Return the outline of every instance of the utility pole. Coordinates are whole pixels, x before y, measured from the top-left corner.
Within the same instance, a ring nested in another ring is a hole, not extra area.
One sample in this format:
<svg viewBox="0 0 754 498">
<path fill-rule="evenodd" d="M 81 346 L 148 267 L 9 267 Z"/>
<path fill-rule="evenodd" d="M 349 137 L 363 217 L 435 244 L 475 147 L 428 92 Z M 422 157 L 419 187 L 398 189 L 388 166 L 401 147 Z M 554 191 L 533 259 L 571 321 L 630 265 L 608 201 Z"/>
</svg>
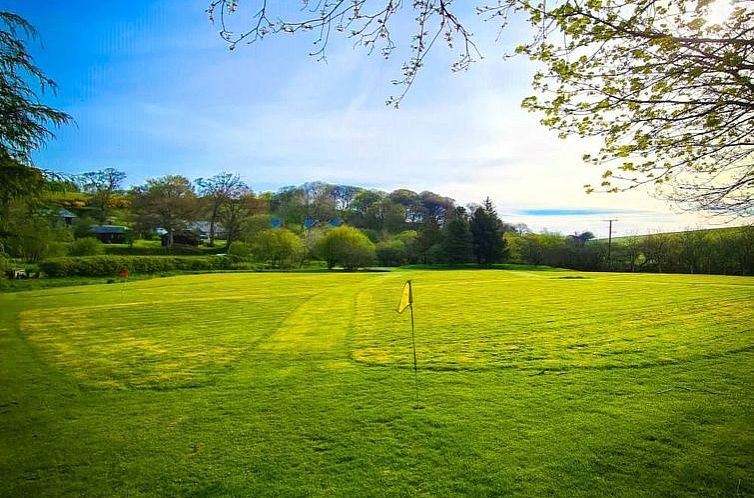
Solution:
<svg viewBox="0 0 754 498">
<path fill-rule="evenodd" d="M 614 221 L 619 221 L 616 219 L 608 219 L 602 221 L 607 221 L 609 224 L 609 228 L 608 251 L 608 269 L 611 270 L 612 268 L 611 250 L 612 238 L 612 226 Z"/>
</svg>

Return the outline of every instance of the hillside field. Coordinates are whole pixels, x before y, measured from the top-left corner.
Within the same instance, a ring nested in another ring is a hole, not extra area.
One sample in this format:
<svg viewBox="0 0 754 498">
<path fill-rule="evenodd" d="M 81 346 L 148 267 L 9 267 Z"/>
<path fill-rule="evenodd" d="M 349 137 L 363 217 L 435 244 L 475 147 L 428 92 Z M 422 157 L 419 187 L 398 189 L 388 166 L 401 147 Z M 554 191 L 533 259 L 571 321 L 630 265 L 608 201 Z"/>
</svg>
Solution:
<svg viewBox="0 0 754 498">
<path fill-rule="evenodd" d="M 754 488 L 754 278 L 642 274 L 593 274 L 565 271 L 405 270 L 381 273 L 258 273 L 193 275 L 129 282 L 0 294 L 0 496 L 583 496 L 752 496 Z M 418 373 L 418 407 L 412 363 L 410 316 L 394 312 L 407 278 L 414 280 Z"/>
</svg>

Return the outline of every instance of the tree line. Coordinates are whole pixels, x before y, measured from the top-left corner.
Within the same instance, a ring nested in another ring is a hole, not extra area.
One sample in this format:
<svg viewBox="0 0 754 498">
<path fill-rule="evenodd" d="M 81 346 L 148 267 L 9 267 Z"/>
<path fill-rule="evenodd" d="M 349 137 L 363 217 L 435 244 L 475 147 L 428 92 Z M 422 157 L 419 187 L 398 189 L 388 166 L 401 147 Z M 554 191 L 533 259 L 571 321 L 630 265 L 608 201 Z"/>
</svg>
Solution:
<svg viewBox="0 0 754 498">
<path fill-rule="evenodd" d="M 611 244 L 608 240 L 594 240 L 590 232 L 565 236 L 550 232 L 521 234 L 505 233 L 512 261 L 590 271 L 604 271 L 740 275 L 754 275 L 754 225 L 740 227 L 628 236 L 613 239 Z"/>
<path fill-rule="evenodd" d="M 62 181 L 40 178 L 36 180 L 45 184 L 42 195 L 1 195 L 0 243 L 4 255 L 34 262 L 55 256 L 95 254 L 104 251 L 92 238 L 91 227 L 106 224 L 127 225 L 129 242 L 156 237 L 157 229 L 163 234 L 166 251 L 186 251 L 186 240 L 198 244 L 197 222 L 202 222 L 206 232 L 205 248 L 276 267 L 296 267 L 313 260 L 322 260 L 330 267 L 398 266 L 408 264 L 480 265 L 488 267 L 502 262 L 543 265 L 593 271 L 627 271 L 738 274 L 754 275 L 754 227 L 625 237 L 609 242 L 595 239 L 590 232 L 563 235 L 549 232 L 535 233 L 522 224 L 514 225 L 500 219 L 489 197 L 479 204 L 460 206 L 452 198 L 428 191 L 416 192 L 404 188 L 389 192 L 353 186 L 314 182 L 282 188 L 275 192 L 255 192 L 236 173 L 223 173 L 192 181 L 176 174 L 146 180 L 144 184 L 124 188 L 125 173 L 109 167 Z M 60 222 L 59 208 L 64 208 L 79 216 L 70 227 Z"/>
<path fill-rule="evenodd" d="M 0 239 L 7 254 L 34 262 L 60 253 L 59 245 L 91 236 L 91 227 L 106 224 L 128 225 L 130 240 L 153 237 L 156 230 L 164 231 L 168 248 L 174 247 L 202 221 L 208 228 L 206 245 L 212 248 L 221 237 L 224 250 L 269 260 L 270 264 L 288 266 L 308 258 L 324 259 L 330 267 L 348 259 L 345 255 L 334 259 L 330 256 L 342 245 L 362 246 L 361 255 L 343 266 L 396 265 L 408 263 L 463 263 L 471 260 L 486 265 L 503 261 L 506 255 L 503 234 L 508 227 L 499 219 L 489 198 L 480 206 L 457 206 L 453 199 L 428 191 L 417 193 L 403 188 L 389 193 L 365 188 L 316 182 L 282 188 L 275 192 L 255 193 L 236 173 L 224 173 L 192 181 L 178 174 L 149 179 L 143 184 L 124 189 L 125 173 L 109 168 L 79 175 L 64 182 L 48 180 L 44 195 L 16 196 L 4 203 L 3 230 Z M 66 208 L 79 217 L 72 227 L 61 226 L 59 208 Z"/>
</svg>

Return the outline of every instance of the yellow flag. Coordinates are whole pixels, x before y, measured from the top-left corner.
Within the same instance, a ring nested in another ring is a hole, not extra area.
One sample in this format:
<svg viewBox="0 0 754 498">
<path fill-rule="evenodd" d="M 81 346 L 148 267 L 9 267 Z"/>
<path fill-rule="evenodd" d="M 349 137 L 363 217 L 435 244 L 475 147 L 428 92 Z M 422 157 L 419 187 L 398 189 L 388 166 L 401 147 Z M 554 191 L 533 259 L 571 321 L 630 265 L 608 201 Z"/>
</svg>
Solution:
<svg viewBox="0 0 754 498">
<path fill-rule="evenodd" d="M 409 279 L 404 286 L 400 302 L 398 306 L 397 312 L 401 313 L 408 307 L 413 304 L 412 285 Z"/>
</svg>

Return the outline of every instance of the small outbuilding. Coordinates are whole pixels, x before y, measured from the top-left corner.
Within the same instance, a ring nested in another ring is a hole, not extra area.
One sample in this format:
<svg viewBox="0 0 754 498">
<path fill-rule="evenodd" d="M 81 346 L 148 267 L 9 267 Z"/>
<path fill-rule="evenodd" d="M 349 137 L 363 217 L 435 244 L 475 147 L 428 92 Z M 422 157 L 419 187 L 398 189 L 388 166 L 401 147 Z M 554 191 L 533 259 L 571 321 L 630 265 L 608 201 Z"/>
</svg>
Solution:
<svg viewBox="0 0 754 498">
<path fill-rule="evenodd" d="M 58 214 L 60 218 L 66 226 L 72 226 L 78 216 L 73 213 L 65 208 L 61 208 Z"/>
<path fill-rule="evenodd" d="M 90 230 L 94 237 L 104 243 L 126 243 L 126 234 L 129 227 L 113 225 L 91 225 Z"/>
</svg>

